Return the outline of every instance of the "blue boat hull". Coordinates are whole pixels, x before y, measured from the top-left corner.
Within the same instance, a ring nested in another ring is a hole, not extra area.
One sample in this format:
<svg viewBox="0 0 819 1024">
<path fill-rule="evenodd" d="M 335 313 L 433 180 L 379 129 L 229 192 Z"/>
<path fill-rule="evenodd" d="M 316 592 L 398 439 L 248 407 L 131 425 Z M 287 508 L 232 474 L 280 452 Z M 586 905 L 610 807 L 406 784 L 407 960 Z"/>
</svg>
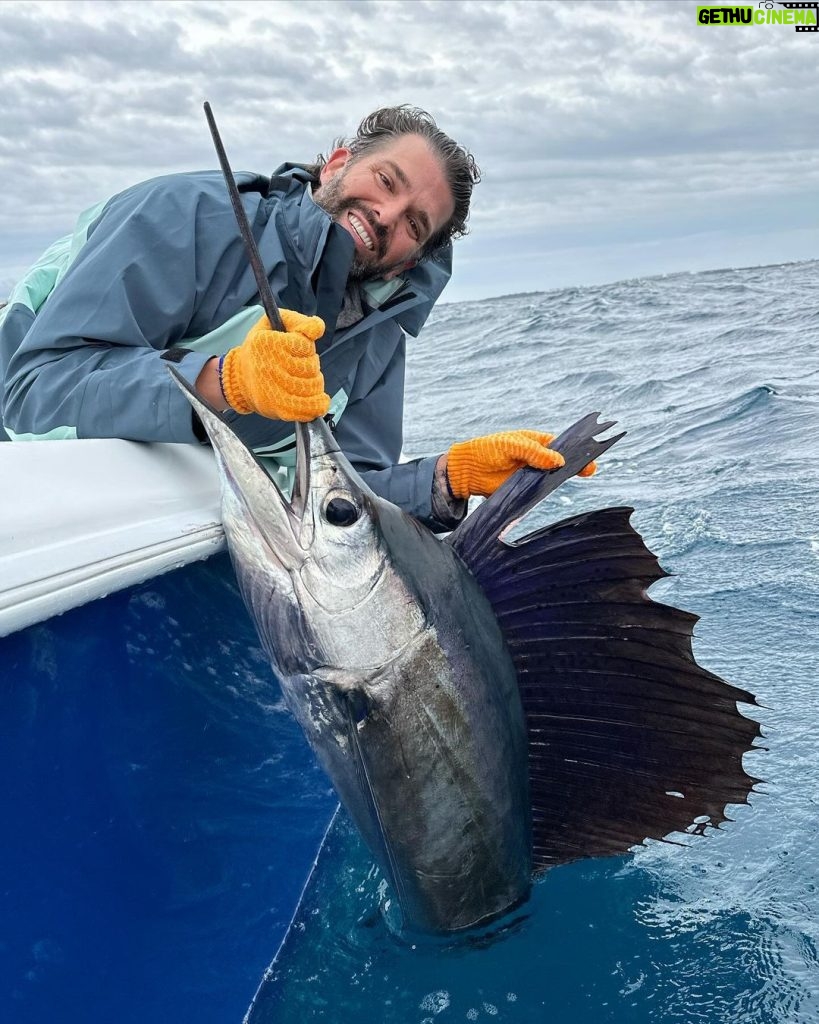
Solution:
<svg viewBox="0 0 819 1024">
<path fill-rule="evenodd" d="M 0 761 L 2 765 L 4 837 L 0 850 L 2 886 L 0 980 L 0 1018 L 21 1024 L 48 1020 L 145 1024 L 145 1020 L 213 1022 L 240 1021 L 287 926 L 336 800 L 286 709 L 238 594 L 228 556 L 221 555 L 72 611 L 0 640 Z"/>
</svg>

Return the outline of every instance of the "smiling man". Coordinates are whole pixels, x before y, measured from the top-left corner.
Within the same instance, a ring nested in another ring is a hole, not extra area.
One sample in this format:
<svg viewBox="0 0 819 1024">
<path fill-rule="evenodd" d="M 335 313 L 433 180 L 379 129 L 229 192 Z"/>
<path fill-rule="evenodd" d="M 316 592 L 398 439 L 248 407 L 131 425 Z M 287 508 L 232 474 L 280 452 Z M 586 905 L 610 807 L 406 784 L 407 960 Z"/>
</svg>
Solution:
<svg viewBox="0 0 819 1024">
<path fill-rule="evenodd" d="M 242 199 L 286 327 L 274 332 L 264 315 L 220 172 L 169 175 L 136 185 L 81 215 L 74 234 L 55 243 L 14 290 L 0 316 L 0 366 L 3 374 L 2 421 L 12 440 L 118 437 L 142 441 L 205 442 L 204 432 L 165 368 L 169 358 L 285 483 L 294 463 L 293 422 L 327 415 L 341 448 L 372 489 L 437 529 L 451 529 L 463 515 L 470 494 L 488 494 L 522 464 L 554 469 L 563 459 L 547 447 L 551 436 L 523 430 L 467 441 L 440 455 L 401 464 L 405 337 L 417 335 L 451 275 L 451 240 L 465 233 L 472 190 L 480 175 L 472 155 L 438 128 L 431 115 L 416 108 L 403 106 L 379 109 L 362 121 L 354 138 L 338 141 L 329 156 L 312 165 L 284 164 L 269 178 L 250 173 L 237 174 Z"/>
<path fill-rule="evenodd" d="M 443 166 L 437 154 L 425 139 L 417 135 L 399 136 L 389 147 L 371 152 L 369 158 L 354 158 L 350 148 L 338 148 L 320 170 L 321 187 L 313 196 L 323 208 L 350 232 L 357 247 L 349 277 L 357 281 L 381 277 L 388 281 L 415 264 L 426 246 L 450 221 L 455 212 L 455 204 Z"/>
</svg>

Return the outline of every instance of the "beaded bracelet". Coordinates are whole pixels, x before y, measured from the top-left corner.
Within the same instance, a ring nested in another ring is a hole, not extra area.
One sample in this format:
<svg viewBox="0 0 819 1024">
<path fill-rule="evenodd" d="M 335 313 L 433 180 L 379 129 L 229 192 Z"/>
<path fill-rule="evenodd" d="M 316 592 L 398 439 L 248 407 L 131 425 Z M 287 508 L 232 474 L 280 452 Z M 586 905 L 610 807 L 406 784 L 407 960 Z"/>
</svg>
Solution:
<svg viewBox="0 0 819 1024">
<path fill-rule="evenodd" d="M 224 400 L 227 401 L 224 389 L 223 376 L 223 368 L 225 359 L 225 355 L 220 355 L 218 362 L 218 383 Z"/>
<path fill-rule="evenodd" d="M 461 500 L 454 494 L 449 478 L 446 467 L 445 467 L 443 471 L 446 488 L 450 498 L 453 502 Z"/>
</svg>

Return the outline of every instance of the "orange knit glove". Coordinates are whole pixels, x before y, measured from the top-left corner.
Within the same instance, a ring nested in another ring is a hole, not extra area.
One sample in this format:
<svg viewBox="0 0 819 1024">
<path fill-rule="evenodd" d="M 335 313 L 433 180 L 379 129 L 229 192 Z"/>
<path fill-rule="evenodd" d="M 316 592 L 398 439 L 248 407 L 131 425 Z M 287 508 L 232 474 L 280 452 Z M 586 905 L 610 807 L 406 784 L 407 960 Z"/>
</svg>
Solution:
<svg viewBox="0 0 819 1024">
<path fill-rule="evenodd" d="M 272 419 L 305 422 L 325 415 L 330 408 L 330 398 L 324 391 L 324 381 L 314 343 L 324 334 L 324 322 L 317 316 L 310 317 L 281 308 L 280 313 L 286 332 L 273 331 L 266 315 L 254 325 L 241 345 L 230 350 L 224 358 L 220 382 L 226 400 L 233 409 L 242 414 L 255 412 Z"/>
<path fill-rule="evenodd" d="M 564 465 L 564 458 L 560 453 L 547 447 L 556 435 L 529 430 L 517 430 L 497 433 L 453 445 L 448 452 L 446 470 L 451 490 L 455 497 L 464 499 L 472 495 L 489 496 L 515 472 L 524 466 L 545 470 L 554 470 Z M 577 475 L 586 476 L 591 475 L 597 467 L 591 462 Z"/>
</svg>

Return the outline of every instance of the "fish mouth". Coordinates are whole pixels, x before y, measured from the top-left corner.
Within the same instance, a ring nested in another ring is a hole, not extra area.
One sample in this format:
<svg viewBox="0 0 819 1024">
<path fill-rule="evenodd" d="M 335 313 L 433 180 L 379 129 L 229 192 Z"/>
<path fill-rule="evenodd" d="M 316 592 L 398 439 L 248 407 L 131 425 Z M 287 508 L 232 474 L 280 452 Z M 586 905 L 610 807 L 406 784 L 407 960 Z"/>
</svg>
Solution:
<svg viewBox="0 0 819 1024">
<path fill-rule="evenodd" d="M 299 422 L 295 424 L 296 447 L 296 456 L 295 477 L 290 500 L 288 506 L 290 515 L 303 525 L 310 497 L 314 464 L 323 458 L 337 456 L 341 452 L 325 419 L 319 418 L 308 422 Z M 286 501 L 280 490 L 281 499 Z"/>
<path fill-rule="evenodd" d="M 210 405 L 173 366 L 169 365 L 168 370 L 190 403 L 208 434 L 224 480 L 237 501 L 245 507 L 257 529 L 265 536 L 268 547 L 279 561 L 288 562 L 304 560 L 314 533 L 311 496 L 315 473 L 320 465 L 339 459 L 340 452 L 327 423 L 322 419 L 294 424 L 296 440 L 296 460 L 294 485 L 289 499 L 261 461 L 237 434 L 221 413 Z"/>
<path fill-rule="evenodd" d="M 285 567 L 294 568 L 307 558 L 316 534 L 315 509 L 317 498 L 316 488 L 321 469 L 340 452 L 327 424 L 322 418 L 307 422 L 294 424 L 296 443 L 295 474 L 289 498 L 277 479 L 270 475 L 261 460 L 231 431 L 235 443 L 228 448 L 211 437 L 226 476 L 231 480 L 233 493 L 244 506 L 264 538 L 272 556 Z M 252 461 L 255 486 L 249 486 L 247 461 Z"/>
</svg>

